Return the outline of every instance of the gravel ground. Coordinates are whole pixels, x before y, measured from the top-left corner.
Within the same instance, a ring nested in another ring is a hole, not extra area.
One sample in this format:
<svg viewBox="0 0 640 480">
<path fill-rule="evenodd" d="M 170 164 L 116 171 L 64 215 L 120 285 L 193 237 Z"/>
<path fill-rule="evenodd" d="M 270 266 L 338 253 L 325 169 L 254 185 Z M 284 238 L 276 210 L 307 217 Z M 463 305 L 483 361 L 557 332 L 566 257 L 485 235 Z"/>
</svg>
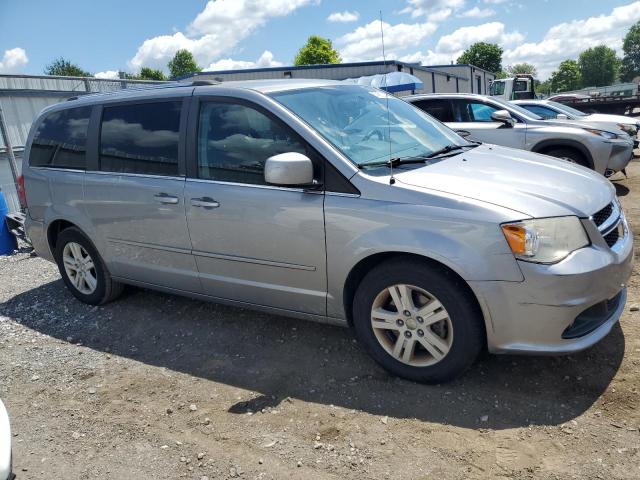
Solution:
<svg viewBox="0 0 640 480">
<path fill-rule="evenodd" d="M 425 386 L 393 378 L 373 363 L 358 347 L 347 330 L 130 288 L 120 300 L 103 307 L 88 307 L 67 293 L 53 264 L 21 252 L 11 257 L 0 257 L 0 394 L 11 414 L 14 433 L 14 466 L 19 479 L 176 479 L 338 479 L 599 478 L 640 479 L 640 314 L 633 305 L 640 302 L 640 284 L 637 270 L 631 280 L 628 305 L 619 325 L 599 344 L 586 352 L 566 357 L 485 356 L 462 378 L 442 386 Z M 615 181 L 633 229 L 640 230 L 640 162 L 629 168 L 629 178 Z"/>
</svg>

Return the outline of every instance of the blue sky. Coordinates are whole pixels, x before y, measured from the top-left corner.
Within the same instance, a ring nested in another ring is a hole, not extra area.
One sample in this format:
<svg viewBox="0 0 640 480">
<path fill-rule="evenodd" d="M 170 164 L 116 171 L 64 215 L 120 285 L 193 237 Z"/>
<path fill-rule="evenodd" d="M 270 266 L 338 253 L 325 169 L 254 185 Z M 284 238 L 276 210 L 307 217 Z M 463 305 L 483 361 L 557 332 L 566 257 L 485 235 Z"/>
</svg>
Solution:
<svg viewBox="0 0 640 480">
<path fill-rule="evenodd" d="M 224 69 L 291 64 L 296 51 L 311 33 L 331 38 L 346 62 L 381 59 L 379 11 L 383 14 L 387 57 L 431 65 L 449 63 L 474 41 L 498 42 L 505 50 L 504 65 L 525 61 L 535 64 L 542 80 L 565 58 L 575 58 L 585 48 L 604 43 L 620 51 L 622 38 L 630 25 L 640 20 L 640 1 L 530 0 L 221 0 L 212 1 L 180 0 L 111 0 L 104 2 L 81 0 L 0 0 L 0 73 L 20 73 L 41 74 L 46 64 L 56 57 L 64 56 L 92 73 L 107 77 L 115 75 L 118 70 L 134 72 L 144 65 L 164 69 L 169 58 L 180 48 L 190 49 L 204 69 Z"/>
</svg>

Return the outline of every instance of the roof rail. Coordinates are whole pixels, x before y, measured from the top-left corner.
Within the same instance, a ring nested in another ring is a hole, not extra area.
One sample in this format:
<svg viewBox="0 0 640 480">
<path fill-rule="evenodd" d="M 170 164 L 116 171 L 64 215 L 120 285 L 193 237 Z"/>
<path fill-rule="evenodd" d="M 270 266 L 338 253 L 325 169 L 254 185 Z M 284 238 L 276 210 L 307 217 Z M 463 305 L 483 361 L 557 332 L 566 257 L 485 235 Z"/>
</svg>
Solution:
<svg viewBox="0 0 640 480">
<path fill-rule="evenodd" d="M 221 82 L 214 80 L 196 80 L 191 82 L 191 86 L 202 86 L 217 85 L 221 83 Z"/>
</svg>

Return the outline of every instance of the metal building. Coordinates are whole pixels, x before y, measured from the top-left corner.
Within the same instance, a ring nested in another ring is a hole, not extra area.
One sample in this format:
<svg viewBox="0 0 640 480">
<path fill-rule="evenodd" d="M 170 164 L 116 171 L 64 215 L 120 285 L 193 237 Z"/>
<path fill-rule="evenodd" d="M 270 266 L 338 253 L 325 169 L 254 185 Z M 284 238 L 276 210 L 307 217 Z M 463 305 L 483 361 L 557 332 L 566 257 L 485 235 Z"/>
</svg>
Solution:
<svg viewBox="0 0 640 480">
<path fill-rule="evenodd" d="M 349 78 L 367 76 L 397 71 L 406 72 L 416 76 L 424 83 L 424 89 L 415 93 L 487 93 L 489 83 L 495 78 L 494 74 L 470 65 L 445 65 L 434 67 L 403 62 L 395 60 L 385 61 L 380 61 L 317 65 L 274 67 L 218 71 L 198 72 L 180 79 L 181 80 L 206 80 L 227 81 L 288 78 L 301 78 L 343 80 Z"/>
<path fill-rule="evenodd" d="M 154 84 L 163 82 L 130 80 L 111 80 L 86 77 L 71 77 L 16 75 L 4 75 L 0 76 L 0 106 L 2 110 L 10 143 L 12 147 L 20 171 L 22 154 L 32 122 L 42 109 L 52 104 L 63 101 L 71 97 L 90 93 L 114 91 L 135 86 Z M 1 134 L 0 136 L 0 185 L 11 211 L 17 211 L 20 207 L 10 166 L 7 149 Z"/>
</svg>

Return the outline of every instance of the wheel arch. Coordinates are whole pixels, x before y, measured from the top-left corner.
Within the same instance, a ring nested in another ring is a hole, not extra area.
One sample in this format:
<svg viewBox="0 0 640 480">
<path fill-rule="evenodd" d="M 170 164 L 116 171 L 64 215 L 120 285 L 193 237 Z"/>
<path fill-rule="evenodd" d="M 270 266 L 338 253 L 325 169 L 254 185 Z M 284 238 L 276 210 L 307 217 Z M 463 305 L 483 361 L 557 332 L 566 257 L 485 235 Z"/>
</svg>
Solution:
<svg viewBox="0 0 640 480">
<path fill-rule="evenodd" d="M 459 273 L 449 266 L 435 259 L 419 254 L 396 251 L 390 252 L 381 252 L 372 254 L 362 259 L 352 268 L 347 276 L 343 289 L 343 302 L 344 310 L 348 325 L 352 326 L 353 320 L 352 306 L 356 291 L 364 276 L 376 266 L 383 262 L 394 260 L 410 259 L 411 261 L 434 267 L 440 270 L 444 273 L 452 276 L 459 282 L 466 292 L 474 302 L 484 322 L 485 328 L 485 343 L 486 339 L 487 330 L 492 328 L 488 312 L 483 303 L 468 283 Z"/>
<path fill-rule="evenodd" d="M 588 148 L 578 141 L 569 139 L 552 139 L 548 140 L 544 140 L 534 145 L 531 150 L 533 152 L 543 154 L 554 149 L 559 149 L 559 148 L 575 150 L 583 156 L 588 164 L 589 168 L 594 169 L 594 160 Z"/>
</svg>

